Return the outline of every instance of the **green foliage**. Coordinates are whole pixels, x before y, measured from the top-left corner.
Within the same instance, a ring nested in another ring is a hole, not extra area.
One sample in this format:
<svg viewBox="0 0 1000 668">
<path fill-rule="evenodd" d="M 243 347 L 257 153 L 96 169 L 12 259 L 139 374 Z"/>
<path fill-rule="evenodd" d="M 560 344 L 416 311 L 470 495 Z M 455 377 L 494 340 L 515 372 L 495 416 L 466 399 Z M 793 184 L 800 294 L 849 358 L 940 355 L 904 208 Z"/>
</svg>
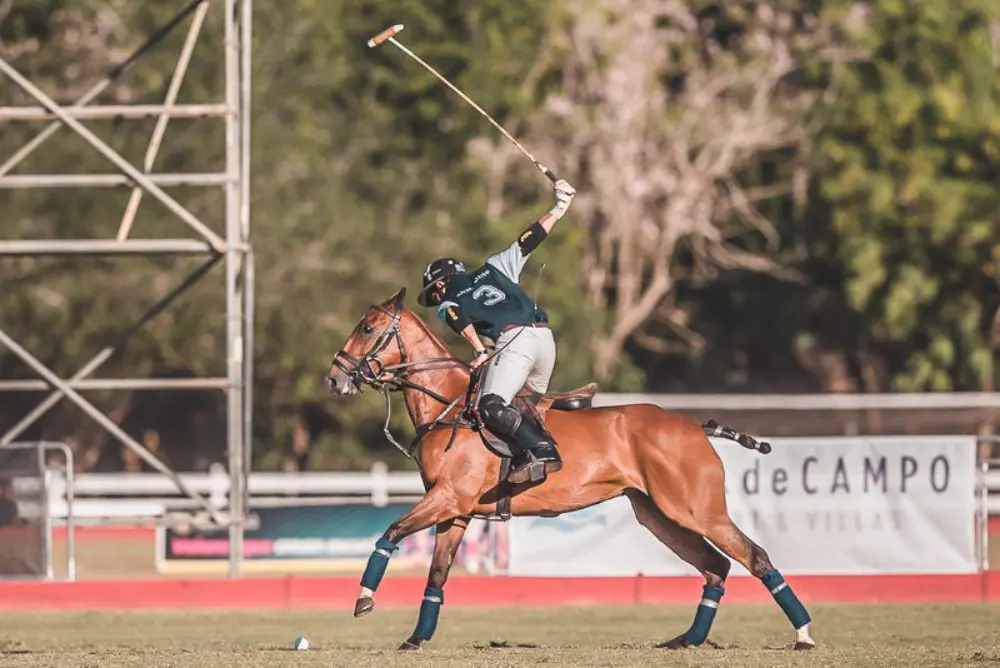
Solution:
<svg viewBox="0 0 1000 668">
<path fill-rule="evenodd" d="M 989 326 L 998 305 L 995 277 L 998 266 L 991 254 L 1000 235 L 996 188 L 1000 142 L 996 119 L 997 88 L 988 25 L 1000 18 L 1000 10 L 994 2 L 903 3 L 873 2 L 867 31 L 859 40 L 871 50 L 868 58 L 841 66 L 832 77 L 840 96 L 829 110 L 829 121 L 816 139 L 822 161 L 818 179 L 820 199 L 813 211 L 813 224 L 821 224 L 843 270 L 842 298 L 858 330 L 855 345 L 889 361 L 878 389 L 907 391 L 989 388 L 996 374 L 989 348 Z M 844 345 L 834 334 L 826 339 L 831 348 Z"/>
</svg>

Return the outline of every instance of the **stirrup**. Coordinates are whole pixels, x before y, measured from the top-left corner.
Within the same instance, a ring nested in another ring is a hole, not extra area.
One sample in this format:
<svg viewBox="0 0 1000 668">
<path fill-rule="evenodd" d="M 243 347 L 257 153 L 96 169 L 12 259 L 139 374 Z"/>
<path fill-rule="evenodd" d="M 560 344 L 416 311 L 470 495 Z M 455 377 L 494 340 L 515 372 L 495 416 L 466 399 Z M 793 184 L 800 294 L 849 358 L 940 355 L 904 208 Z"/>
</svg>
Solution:
<svg viewBox="0 0 1000 668">
<path fill-rule="evenodd" d="M 520 465 L 516 468 L 512 470 L 507 479 L 511 484 L 520 484 L 528 482 L 535 483 L 539 482 L 545 479 L 548 471 L 546 463 L 539 460 L 529 452 L 527 455 L 528 461 Z M 555 462 L 550 463 L 555 464 Z"/>
<path fill-rule="evenodd" d="M 552 444 L 549 444 L 552 456 L 542 459 L 531 449 L 526 449 L 525 456 L 527 460 L 515 466 L 507 477 L 508 481 L 514 484 L 519 484 L 527 482 L 535 483 L 545 480 L 549 474 L 559 471 L 563 465 L 561 457 Z"/>
</svg>

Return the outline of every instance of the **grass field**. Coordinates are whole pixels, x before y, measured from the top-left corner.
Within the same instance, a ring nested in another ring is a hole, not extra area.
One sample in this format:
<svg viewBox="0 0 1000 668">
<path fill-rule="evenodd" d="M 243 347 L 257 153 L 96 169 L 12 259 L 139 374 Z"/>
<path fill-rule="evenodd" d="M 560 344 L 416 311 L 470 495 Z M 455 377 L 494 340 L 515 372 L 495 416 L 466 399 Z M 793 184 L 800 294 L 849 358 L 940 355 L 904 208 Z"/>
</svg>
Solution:
<svg viewBox="0 0 1000 668">
<path fill-rule="evenodd" d="M 849 667 L 1000 666 L 1000 606 L 815 607 L 812 611 L 817 648 L 810 652 L 794 652 L 783 647 L 792 640 L 791 628 L 775 606 L 721 608 L 712 638 L 724 649 L 660 650 L 653 645 L 686 629 L 693 608 L 480 609 L 444 607 L 437 637 L 419 653 L 400 653 L 394 649 L 412 630 L 417 611 L 377 611 L 356 621 L 348 612 L 288 613 L 61 613 L 0 615 L 0 665 L 35 667 L 181 666 L 185 668 L 318 666 L 385 667 L 398 666 L 470 667 L 569 666 L 737 666 L 741 668 L 834 666 Z M 300 653 L 290 649 L 292 639 L 305 634 L 313 648 Z"/>
</svg>

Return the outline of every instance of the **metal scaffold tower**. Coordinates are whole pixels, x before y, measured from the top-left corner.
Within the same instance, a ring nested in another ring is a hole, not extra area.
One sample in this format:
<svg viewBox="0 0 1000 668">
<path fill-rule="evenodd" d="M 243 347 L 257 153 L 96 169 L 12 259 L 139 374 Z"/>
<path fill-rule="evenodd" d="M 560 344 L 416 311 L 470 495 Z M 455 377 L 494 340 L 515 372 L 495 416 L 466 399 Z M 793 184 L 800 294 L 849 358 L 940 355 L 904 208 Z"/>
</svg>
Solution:
<svg viewBox="0 0 1000 668">
<path fill-rule="evenodd" d="M 1 74 L 35 100 L 39 106 L 0 107 L 0 124 L 21 120 L 50 120 L 54 121 L 11 157 L 0 156 L 0 189 L 127 186 L 133 189 L 115 239 L 3 239 L 0 232 L 0 257 L 31 256 L 199 255 L 205 258 L 200 266 L 70 378 L 61 378 L 7 332 L 0 313 L 0 343 L 30 366 L 41 380 L 0 380 L 0 391 L 51 391 L 47 398 L 0 438 L 0 446 L 7 446 L 65 397 L 151 466 L 171 478 L 181 492 L 198 502 L 212 522 L 230 527 L 229 576 L 241 575 L 252 423 L 254 259 L 250 238 L 250 129 L 252 0 L 192 0 L 72 105 L 61 105 L 0 56 Z M 228 508 L 219 510 L 192 489 L 171 469 L 80 394 L 90 390 L 206 389 L 216 388 L 226 392 L 227 442 L 230 482 Z M 225 265 L 226 377 L 170 379 L 166 378 L 96 379 L 91 375 L 148 322 L 221 262 Z M 151 173 L 170 118 L 210 117 L 220 119 L 225 125 L 225 170 L 218 173 Z M 89 105 L 144 54 L 184 23 L 189 28 L 162 105 Z M 175 104 L 208 11 L 224 11 L 225 101 L 207 104 Z M 10 175 L 12 170 L 62 127 L 76 133 L 116 168 L 118 173 Z M 143 166 L 134 165 L 80 122 L 99 119 L 131 119 L 156 117 Z M 168 239 L 131 239 L 131 225 L 144 194 L 162 203 L 188 227 L 188 234 Z M 225 233 L 221 236 L 163 189 L 180 185 L 224 188 L 225 196 Z"/>
</svg>

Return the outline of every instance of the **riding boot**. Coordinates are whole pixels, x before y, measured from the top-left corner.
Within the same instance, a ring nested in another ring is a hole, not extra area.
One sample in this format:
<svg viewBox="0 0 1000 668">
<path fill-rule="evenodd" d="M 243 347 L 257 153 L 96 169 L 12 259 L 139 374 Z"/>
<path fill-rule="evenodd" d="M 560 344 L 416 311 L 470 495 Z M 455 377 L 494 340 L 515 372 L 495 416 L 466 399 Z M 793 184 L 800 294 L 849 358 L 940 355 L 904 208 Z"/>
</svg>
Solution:
<svg viewBox="0 0 1000 668">
<path fill-rule="evenodd" d="M 514 434 L 514 439 L 520 447 L 523 454 L 520 462 L 515 461 L 515 465 L 508 477 L 508 481 L 515 484 L 530 482 L 534 483 L 544 480 L 548 474 L 562 469 L 562 463 L 553 438 L 541 429 L 537 423 L 528 415 L 523 415 L 520 424 Z"/>
<path fill-rule="evenodd" d="M 513 471 L 506 479 L 512 483 L 537 482 L 545 479 L 547 473 L 559 470 L 562 464 L 553 439 L 536 421 L 530 412 L 520 410 L 515 406 L 509 404 L 497 394 L 489 393 L 482 397 L 479 404 L 479 411 L 484 425 L 510 445 L 512 457 Z"/>
</svg>

